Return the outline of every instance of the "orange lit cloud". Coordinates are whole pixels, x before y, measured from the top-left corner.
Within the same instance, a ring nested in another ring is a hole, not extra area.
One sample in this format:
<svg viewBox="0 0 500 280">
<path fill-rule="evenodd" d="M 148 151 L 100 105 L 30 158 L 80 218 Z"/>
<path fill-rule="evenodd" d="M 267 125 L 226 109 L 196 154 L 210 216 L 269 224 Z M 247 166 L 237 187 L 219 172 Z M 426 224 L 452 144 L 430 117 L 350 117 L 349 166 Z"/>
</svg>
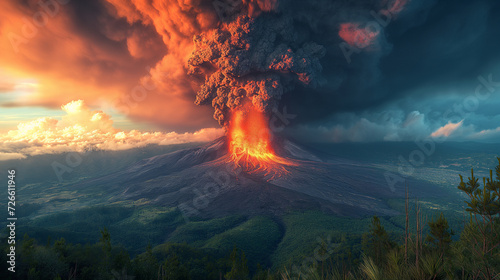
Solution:
<svg viewBox="0 0 500 280">
<path fill-rule="evenodd" d="M 128 2 L 124 1 L 94 2 L 88 5 L 92 11 L 92 21 L 82 22 L 85 11 L 81 11 L 78 3 L 60 4 L 56 0 L 57 8 L 51 7 L 47 10 L 38 5 L 39 0 L 22 1 L 3 0 L 0 12 L 0 33 L 5 34 L 0 39 L 0 52 L 1 70 L 14 79 L 36 79 L 36 90 L 1 106 L 44 106 L 53 108 L 76 99 L 84 99 L 91 105 L 111 105 L 134 120 L 148 121 L 169 129 L 181 131 L 194 131 L 204 127 L 216 126 L 209 108 L 200 108 L 194 105 L 193 85 L 186 75 L 185 63 L 192 48 L 192 36 L 215 23 L 217 18 L 214 11 L 206 12 L 187 4 L 180 4 L 176 1 L 155 1 L 152 6 L 141 1 Z"/>
<path fill-rule="evenodd" d="M 0 161 L 5 160 L 23 159 L 27 157 L 26 156 L 22 154 L 18 153 L 6 153 L 0 152 Z"/>
<path fill-rule="evenodd" d="M 379 31 L 373 31 L 365 27 L 361 28 L 359 23 L 343 23 L 340 27 L 339 35 L 344 41 L 350 45 L 358 48 L 363 49 L 372 45 L 373 45 L 379 34 Z"/>
<path fill-rule="evenodd" d="M 455 123 L 449 122 L 444 126 L 435 131 L 431 134 L 431 137 L 448 137 L 451 135 L 461 127 L 462 127 L 463 121 L 463 119 L 461 122 Z"/>
<path fill-rule="evenodd" d="M 151 144 L 165 145 L 192 142 L 204 142 L 213 140 L 223 135 L 223 130 L 212 128 L 200 130 L 194 133 L 182 133 L 142 132 L 135 130 L 127 132 L 114 128 L 110 116 L 101 111 L 93 111 L 81 100 L 68 103 L 60 107 L 65 113 L 61 120 L 45 117 L 28 122 L 20 123 L 16 129 L 0 135 L 0 160 L 6 160 L 41 154 L 74 151 L 80 152 L 90 150 L 121 150 L 145 146 Z"/>
<path fill-rule="evenodd" d="M 371 18 L 370 21 L 364 22 L 348 22 L 340 24 L 338 36 L 351 46 L 361 49 L 371 50 L 367 47 L 373 46 L 376 42 L 377 38 L 380 34 L 378 28 L 382 28 L 375 18 Z M 378 12 L 386 17 L 393 18 L 403 11 L 409 0 L 395 0 L 387 1 L 384 2 L 385 7 Z"/>
<path fill-rule="evenodd" d="M 151 96 L 144 100 L 144 106 L 131 107 L 125 105 L 129 111 L 129 115 L 138 119 L 147 121 L 152 119 L 169 120 L 175 118 L 180 122 L 184 120 L 198 127 L 209 124 L 214 125 L 213 121 L 207 122 L 207 117 L 212 115 L 212 109 L 207 107 L 196 107 L 193 103 L 195 99 L 195 93 L 200 87 L 200 82 L 188 74 L 188 61 L 195 49 L 193 38 L 197 35 L 209 33 L 219 26 L 221 19 L 221 11 L 217 9 L 217 4 L 212 1 L 198 1 L 156 0 L 151 1 L 135 0 L 126 1 L 116 0 L 107 0 L 109 10 L 118 17 L 125 18 L 129 24 L 140 24 L 151 26 L 160 35 L 167 50 L 162 59 L 153 67 L 142 81 L 150 79 L 157 94 Z M 277 8 L 278 0 L 243 0 L 233 7 L 236 12 L 246 10 L 250 16 L 257 16 L 261 11 L 268 12 Z M 172 108 L 176 113 L 174 117 L 168 109 L 153 110 L 159 105 L 167 102 L 175 104 Z M 129 38 L 128 47 L 132 54 L 141 52 L 134 51 L 136 45 L 133 38 Z M 225 2 L 224 6 L 218 8 L 225 10 L 233 2 Z M 149 110 L 143 110 L 145 106 Z"/>
<path fill-rule="evenodd" d="M 113 0 L 107 0 L 111 5 L 110 9 L 114 10 L 117 15 L 124 18 L 131 24 L 141 23 L 153 27 L 161 37 L 165 46 L 167 46 L 167 52 L 163 57 L 149 72 L 148 77 L 142 78 L 151 81 L 156 93 L 144 100 L 144 106 L 129 106 L 122 102 L 122 106 L 129 110 L 129 115 L 139 120 L 145 121 L 157 119 L 175 121 L 183 126 L 187 122 L 196 127 L 215 125 L 211 118 L 212 113 L 209 107 L 198 107 L 194 104 L 196 87 L 192 78 L 187 75 L 187 61 L 194 49 L 193 36 L 208 31 L 217 26 L 219 19 L 211 2 L 191 1 L 180 2 L 176 0 L 147 2 L 138 0 L 125 1 Z M 174 104 L 170 107 L 155 109 L 158 104 Z M 175 111 L 173 115 L 170 110 Z"/>
</svg>

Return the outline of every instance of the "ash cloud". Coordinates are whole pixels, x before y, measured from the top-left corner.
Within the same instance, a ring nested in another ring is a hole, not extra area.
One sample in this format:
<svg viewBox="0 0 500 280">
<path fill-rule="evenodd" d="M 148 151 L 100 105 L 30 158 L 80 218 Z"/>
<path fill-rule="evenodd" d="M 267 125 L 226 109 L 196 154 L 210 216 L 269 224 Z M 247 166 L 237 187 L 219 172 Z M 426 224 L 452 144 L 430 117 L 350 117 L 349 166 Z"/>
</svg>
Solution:
<svg viewBox="0 0 500 280">
<path fill-rule="evenodd" d="M 378 62 L 381 57 L 390 52 L 390 44 L 386 41 L 384 30 L 369 30 L 369 23 L 381 15 L 395 19 L 409 2 L 405 0 L 383 1 L 335 1 L 319 0 L 309 1 L 287 0 L 275 1 L 244 1 L 238 14 L 231 7 L 223 21 L 215 28 L 195 36 L 194 41 L 195 50 L 188 61 L 188 74 L 199 77 L 203 84 L 197 90 L 196 105 L 212 105 L 215 111 L 214 118 L 222 125 L 226 124 L 231 110 L 239 107 L 248 98 L 258 111 L 269 112 L 279 103 L 299 105 L 304 120 L 325 117 L 332 113 L 332 109 L 346 101 L 358 97 L 361 90 L 368 88 L 378 80 Z M 346 53 L 339 47 L 345 42 L 359 57 L 350 66 L 346 61 Z M 349 95 L 338 101 L 339 92 L 348 87 L 351 91 Z M 258 7 L 252 4 L 259 3 Z"/>
<path fill-rule="evenodd" d="M 325 54 L 325 48 L 315 42 L 298 40 L 298 35 L 293 28 L 292 18 L 287 14 L 261 14 L 256 17 L 249 16 L 245 14 L 235 16 L 231 22 L 222 24 L 220 28 L 195 36 L 194 41 L 196 49 L 188 60 L 189 74 L 196 76 L 206 77 L 197 94 L 195 101 L 197 105 L 211 104 L 215 109 L 214 118 L 223 126 L 227 124 L 229 112 L 241 106 L 247 98 L 259 112 L 269 112 L 276 107 L 284 92 L 292 90 L 297 83 L 310 86 L 316 86 L 320 81 L 320 74 L 322 70 L 320 60 Z"/>
</svg>

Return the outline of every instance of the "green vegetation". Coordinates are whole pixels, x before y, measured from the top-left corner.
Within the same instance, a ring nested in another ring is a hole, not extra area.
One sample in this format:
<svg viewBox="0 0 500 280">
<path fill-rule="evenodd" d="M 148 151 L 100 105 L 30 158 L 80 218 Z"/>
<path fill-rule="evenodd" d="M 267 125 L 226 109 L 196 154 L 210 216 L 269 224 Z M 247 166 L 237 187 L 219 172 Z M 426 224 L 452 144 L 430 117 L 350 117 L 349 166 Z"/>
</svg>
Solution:
<svg viewBox="0 0 500 280">
<path fill-rule="evenodd" d="M 185 223 L 181 213 L 174 208 L 146 207 L 104 206 L 95 206 L 97 207 L 85 208 L 70 212 L 65 212 L 48 215 L 33 219 L 27 218 L 23 218 L 19 220 L 19 232 L 29 233 L 37 240 L 44 240 L 53 236 L 62 237 L 71 242 L 84 244 L 94 242 L 99 239 L 99 228 L 107 227 L 116 242 L 122 244 L 127 244 L 126 249 L 133 255 L 143 252 L 148 243 L 157 244 L 163 243 L 168 235 L 173 232 L 180 226 Z"/>
<path fill-rule="evenodd" d="M 428 222 L 427 237 L 423 239 L 423 231 L 422 214 L 418 200 L 415 207 L 416 215 L 412 219 L 416 226 L 406 228 L 402 244 L 396 244 L 390 239 L 389 235 L 378 217 L 373 217 L 370 231 L 363 237 L 364 249 L 358 267 L 341 267 L 327 259 L 319 260 L 300 270 L 288 268 L 281 274 L 283 279 L 385 279 L 500 279 L 500 157 L 494 178 L 492 170 L 488 179 L 484 177 L 482 186 L 478 183 L 479 179 L 474 176 L 474 169 L 466 182 L 461 175 L 458 189 L 465 193 L 468 198 L 466 202 L 470 220 L 466 224 L 457 241 L 453 242 L 452 237 L 455 233 L 451 230 L 446 217 L 442 214 Z"/>
<path fill-rule="evenodd" d="M 165 208 L 112 206 L 87 208 L 70 213 L 60 213 L 29 220 L 25 218 L 20 220 L 26 225 L 17 232 L 36 232 L 32 237 L 27 235 L 16 243 L 16 276 L 6 270 L 7 242 L 2 241 L 0 279 L 133 279 L 184 279 L 381 279 L 500 279 L 500 157 L 498 165 L 488 178 L 478 179 L 472 169 L 470 178 L 460 177 L 458 188 L 467 199 L 465 205 L 468 216 L 460 232 L 457 210 L 450 205 L 436 216 L 435 202 L 429 201 L 392 200 L 388 202 L 407 216 L 379 217 L 357 219 L 336 217 L 317 211 L 296 212 L 287 214 L 279 221 L 263 216 L 247 217 L 235 216 L 185 223 L 179 211 Z M 54 242 L 49 236 L 65 236 Z M 120 244 L 136 244 L 133 248 L 126 248 Z M 453 216 L 455 222 L 449 223 L 448 214 Z"/>
<path fill-rule="evenodd" d="M 370 258 L 374 260 L 375 264 L 380 265 L 386 262 L 387 253 L 392 250 L 396 245 L 392 240 L 391 242 L 389 235 L 383 226 L 381 225 L 380 220 L 377 216 L 374 216 L 370 228 L 370 232 L 363 236 L 363 248 L 366 255 Z M 367 264 L 366 262 L 363 264 Z"/>
<path fill-rule="evenodd" d="M 348 259 L 350 254 L 359 255 L 361 250 L 361 241 L 363 233 L 369 229 L 370 218 L 357 219 L 333 216 L 317 211 L 307 211 L 305 212 L 297 212 L 287 215 L 283 219 L 286 228 L 285 235 L 275 251 L 271 257 L 274 269 L 279 269 L 302 261 L 305 256 L 311 255 L 314 250 L 318 245 L 318 239 L 324 239 L 329 238 L 331 242 L 340 246 L 335 248 L 336 254 L 335 255 L 341 259 Z M 382 220 L 382 224 L 391 231 L 397 232 L 402 231 L 387 220 Z"/>
<path fill-rule="evenodd" d="M 242 216 L 229 216 L 229 217 L 207 220 L 209 221 L 203 221 L 191 222 L 180 226 L 169 236 L 168 241 L 175 243 L 187 243 L 192 245 L 201 247 L 205 244 L 207 240 L 218 234 L 222 233 L 235 227 L 246 221 L 246 218 Z"/>
<path fill-rule="evenodd" d="M 281 233 L 279 227 L 272 219 L 265 217 L 255 217 L 242 224 L 237 227 L 215 236 L 209 240 L 203 248 L 210 248 L 217 249 L 224 252 L 228 252 L 233 248 L 235 244 L 245 252 L 250 260 L 252 266 L 258 263 L 263 264 L 267 262 L 266 256 L 270 255 L 281 239 Z"/>
</svg>

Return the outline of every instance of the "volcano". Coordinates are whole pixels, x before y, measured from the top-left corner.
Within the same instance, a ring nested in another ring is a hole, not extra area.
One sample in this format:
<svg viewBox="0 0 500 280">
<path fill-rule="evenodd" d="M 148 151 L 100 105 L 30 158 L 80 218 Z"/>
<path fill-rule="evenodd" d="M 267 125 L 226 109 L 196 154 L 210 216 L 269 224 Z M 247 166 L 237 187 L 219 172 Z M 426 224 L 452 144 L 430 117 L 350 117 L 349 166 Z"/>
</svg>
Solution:
<svg viewBox="0 0 500 280">
<path fill-rule="evenodd" d="M 293 210 L 318 210 L 340 216 L 359 217 L 370 215 L 398 215 L 396 211 L 390 208 L 386 201 L 391 198 L 404 197 L 404 188 L 392 191 L 388 186 L 384 176 L 385 171 L 371 164 L 334 157 L 319 153 L 285 139 L 275 139 L 274 153 L 285 161 L 294 163 L 285 166 L 287 172 L 274 177 L 265 170 L 246 170 L 232 162 L 227 138 L 223 137 L 199 147 L 186 149 L 141 160 L 122 170 L 105 176 L 82 181 L 73 187 L 82 191 L 96 188 L 106 195 L 102 202 L 110 203 L 127 201 L 136 204 L 149 204 L 168 207 L 178 207 L 187 219 L 195 217 L 211 218 L 234 214 L 280 216 Z M 418 196 L 425 193 L 440 196 L 440 191 L 427 182 L 416 182 L 413 178 L 411 184 L 418 184 L 419 188 L 412 192 Z"/>
</svg>

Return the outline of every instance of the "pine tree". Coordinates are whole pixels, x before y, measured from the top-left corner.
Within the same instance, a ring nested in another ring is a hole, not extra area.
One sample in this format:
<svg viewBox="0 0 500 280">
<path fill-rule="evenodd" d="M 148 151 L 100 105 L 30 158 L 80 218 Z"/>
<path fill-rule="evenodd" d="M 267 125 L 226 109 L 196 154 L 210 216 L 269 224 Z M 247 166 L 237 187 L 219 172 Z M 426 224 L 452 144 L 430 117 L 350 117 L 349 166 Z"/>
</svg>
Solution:
<svg viewBox="0 0 500 280">
<path fill-rule="evenodd" d="M 239 251 L 235 246 L 230 256 L 231 268 L 230 272 L 226 273 L 225 275 L 225 279 L 228 280 L 245 280 L 249 279 L 249 270 L 247 264 L 247 260 L 245 255 L 242 251 L 240 256 Z"/>
<path fill-rule="evenodd" d="M 465 182 L 460 174 L 461 181 L 458 187 L 463 192 L 469 197 L 469 201 L 466 201 L 468 208 L 465 209 L 471 214 L 471 221 L 464 230 L 461 239 L 469 249 L 473 257 L 473 261 L 477 263 L 473 268 L 482 278 L 489 279 L 495 279 L 500 271 L 500 231 L 500 218 L 498 217 L 500 213 L 500 158 L 497 158 L 499 163 L 496 169 L 496 181 L 493 177 L 493 172 L 491 169 L 489 178 L 483 178 L 483 188 L 480 188 L 479 179 L 473 175 L 475 170 L 471 169 L 471 177 Z"/>
<path fill-rule="evenodd" d="M 109 255 L 111 252 L 111 239 L 110 234 L 107 228 L 105 227 L 101 230 L 100 231 L 101 235 L 100 240 L 103 252 L 105 255 Z"/>
<path fill-rule="evenodd" d="M 134 259 L 133 264 L 133 275 L 137 275 L 137 280 L 146 279 L 157 279 L 159 274 L 160 274 L 159 269 L 159 265 L 157 260 L 152 251 L 151 244 L 147 244 L 146 252 L 139 255 Z"/>
<path fill-rule="evenodd" d="M 426 242 L 428 242 L 436 247 L 442 258 L 445 253 L 449 248 L 450 244 L 452 241 L 451 236 L 455 234 L 449 228 L 448 222 L 442 212 L 435 222 L 434 219 L 428 223 L 430 230 L 429 234 L 426 238 Z"/>
<path fill-rule="evenodd" d="M 371 257 L 377 266 L 380 266 L 386 262 L 386 255 L 391 249 L 395 247 L 395 243 L 391 241 L 389 236 L 384 227 L 381 225 L 380 220 L 377 216 L 374 216 L 371 224 L 369 233 L 363 236 L 363 244 L 364 250 L 368 257 Z"/>
<path fill-rule="evenodd" d="M 174 252 L 173 254 L 169 256 L 165 262 L 164 267 L 164 277 L 161 278 L 163 279 L 174 280 L 185 280 L 189 279 L 189 272 L 185 266 L 181 265 L 177 255 Z"/>
<path fill-rule="evenodd" d="M 107 272 L 111 270 L 110 264 L 111 252 L 112 247 L 111 244 L 111 237 L 109 232 L 107 228 L 105 227 L 101 230 L 100 231 L 101 235 L 100 239 L 101 247 L 103 252 L 104 258 L 102 259 L 103 263 L 101 269 L 101 274 L 107 273 Z"/>
</svg>

